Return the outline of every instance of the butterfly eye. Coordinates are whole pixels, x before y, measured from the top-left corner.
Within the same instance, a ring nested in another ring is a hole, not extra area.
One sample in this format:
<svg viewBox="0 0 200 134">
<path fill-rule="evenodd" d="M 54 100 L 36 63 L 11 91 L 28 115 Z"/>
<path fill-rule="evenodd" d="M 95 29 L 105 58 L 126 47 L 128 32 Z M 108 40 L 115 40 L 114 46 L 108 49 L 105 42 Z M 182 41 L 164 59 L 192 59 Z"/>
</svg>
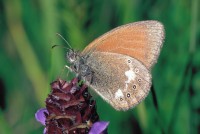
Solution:
<svg viewBox="0 0 200 134">
<path fill-rule="evenodd" d="M 68 51 L 66 58 L 67 56 L 68 61 L 71 63 L 75 62 L 77 59 L 77 53 L 75 51 L 71 50 L 69 50 L 69 53 Z"/>
</svg>

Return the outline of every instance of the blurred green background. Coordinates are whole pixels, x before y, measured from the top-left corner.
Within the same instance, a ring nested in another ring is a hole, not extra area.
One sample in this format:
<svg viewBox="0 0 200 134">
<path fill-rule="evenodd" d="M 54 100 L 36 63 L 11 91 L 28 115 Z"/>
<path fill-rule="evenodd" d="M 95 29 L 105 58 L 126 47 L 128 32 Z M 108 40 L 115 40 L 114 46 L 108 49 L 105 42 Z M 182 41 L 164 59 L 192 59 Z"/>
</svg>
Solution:
<svg viewBox="0 0 200 134">
<path fill-rule="evenodd" d="M 159 20 L 165 25 L 166 37 L 158 62 L 154 67 L 152 71 L 153 77 L 153 86 L 151 91 L 147 98 L 143 102 L 133 109 L 126 112 L 117 112 L 99 97 L 95 96 L 97 103 L 97 109 L 101 119 L 105 121 L 111 121 L 108 130 L 109 134 L 130 134 L 134 133 L 159 134 L 159 133 L 194 134 L 200 133 L 200 37 L 200 4 L 199 0 L 56 0 L 0 0 L 0 134 L 38 134 L 43 132 L 43 126 L 36 122 L 34 115 L 37 109 L 45 106 L 44 102 L 46 97 L 50 90 L 49 85 L 52 81 L 59 77 L 67 79 L 66 74 L 67 71 L 63 69 L 66 62 L 65 55 L 66 49 L 59 47 L 51 49 L 52 45 L 58 44 L 67 46 L 65 42 L 55 34 L 60 33 L 71 45 L 75 50 L 81 50 L 90 42 L 97 37 L 117 26 L 128 23 L 143 20 Z"/>
</svg>

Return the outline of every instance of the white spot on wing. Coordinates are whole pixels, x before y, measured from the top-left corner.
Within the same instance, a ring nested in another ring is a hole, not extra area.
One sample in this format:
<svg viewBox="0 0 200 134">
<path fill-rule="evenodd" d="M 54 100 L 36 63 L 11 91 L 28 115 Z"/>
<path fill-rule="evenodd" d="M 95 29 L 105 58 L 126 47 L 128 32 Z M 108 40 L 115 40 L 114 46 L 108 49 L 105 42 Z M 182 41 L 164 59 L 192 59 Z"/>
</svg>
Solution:
<svg viewBox="0 0 200 134">
<path fill-rule="evenodd" d="M 136 75 L 135 72 L 134 72 L 131 70 L 127 71 L 125 73 L 126 77 L 127 75 L 128 81 L 127 79 L 126 83 L 130 83 L 131 80 L 135 80 Z"/>
<path fill-rule="evenodd" d="M 135 80 L 136 75 L 134 71 L 131 69 L 127 71 L 126 70 L 125 74 L 128 79 L 129 80 L 125 81 L 125 85 L 126 85 L 125 89 L 127 90 L 128 86 L 128 82 L 129 83 L 133 80 Z"/>
<path fill-rule="evenodd" d="M 124 96 L 121 90 L 119 88 L 116 93 L 115 91 L 115 98 L 117 99 L 121 97 L 125 97 Z"/>
</svg>

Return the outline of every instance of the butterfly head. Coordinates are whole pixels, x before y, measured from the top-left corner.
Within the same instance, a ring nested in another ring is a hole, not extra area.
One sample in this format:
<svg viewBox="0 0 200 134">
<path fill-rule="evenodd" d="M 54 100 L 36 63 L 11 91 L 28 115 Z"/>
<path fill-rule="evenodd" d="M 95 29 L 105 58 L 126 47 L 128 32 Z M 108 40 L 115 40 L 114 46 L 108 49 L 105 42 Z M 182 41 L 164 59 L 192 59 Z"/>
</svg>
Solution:
<svg viewBox="0 0 200 134">
<path fill-rule="evenodd" d="M 72 49 L 70 49 L 67 53 L 66 57 L 70 64 L 71 64 L 70 68 L 75 72 L 78 73 L 79 71 L 80 61 L 80 57 L 78 53 L 79 52 L 77 52 Z"/>
<path fill-rule="evenodd" d="M 76 62 L 79 58 L 78 52 L 74 51 L 73 49 L 69 49 L 69 51 L 68 51 L 66 56 L 68 61 L 72 64 Z"/>
<path fill-rule="evenodd" d="M 78 52 L 71 49 L 70 49 L 66 56 L 68 61 L 69 61 L 71 65 L 70 67 L 72 70 L 73 71 L 79 75 L 83 77 L 87 76 L 91 74 L 91 70 L 89 66 L 85 64 L 86 59 L 84 57 L 80 56 L 80 54 Z"/>
</svg>

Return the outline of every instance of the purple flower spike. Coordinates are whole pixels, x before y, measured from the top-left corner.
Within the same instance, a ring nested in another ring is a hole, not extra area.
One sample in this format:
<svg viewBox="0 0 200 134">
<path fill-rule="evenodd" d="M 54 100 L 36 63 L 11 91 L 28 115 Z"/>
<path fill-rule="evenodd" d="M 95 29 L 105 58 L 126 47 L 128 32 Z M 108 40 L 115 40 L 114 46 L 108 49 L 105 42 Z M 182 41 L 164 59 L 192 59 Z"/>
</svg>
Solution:
<svg viewBox="0 0 200 134">
<path fill-rule="evenodd" d="M 35 116 L 36 120 L 46 127 L 43 131 L 43 134 L 98 134 L 106 134 L 107 132 L 107 127 L 109 123 L 107 122 L 99 122 L 99 117 L 96 111 L 96 103 L 92 98 L 92 97 L 89 93 L 86 85 L 82 84 L 79 83 L 78 78 L 74 78 L 71 82 L 67 82 L 61 79 L 59 79 L 51 83 L 51 87 L 52 89 L 45 102 L 46 104 L 46 108 L 39 109 L 36 113 Z"/>
<path fill-rule="evenodd" d="M 46 108 L 42 108 L 40 109 L 35 113 L 35 117 L 37 121 L 41 123 L 43 125 L 45 125 L 45 122 L 46 118 L 44 113 L 46 112 L 47 114 L 48 112 Z"/>
<path fill-rule="evenodd" d="M 90 134 L 104 134 L 104 132 L 106 132 L 107 127 L 109 124 L 109 122 L 101 121 L 94 123 L 89 133 Z"/>
</svg>

